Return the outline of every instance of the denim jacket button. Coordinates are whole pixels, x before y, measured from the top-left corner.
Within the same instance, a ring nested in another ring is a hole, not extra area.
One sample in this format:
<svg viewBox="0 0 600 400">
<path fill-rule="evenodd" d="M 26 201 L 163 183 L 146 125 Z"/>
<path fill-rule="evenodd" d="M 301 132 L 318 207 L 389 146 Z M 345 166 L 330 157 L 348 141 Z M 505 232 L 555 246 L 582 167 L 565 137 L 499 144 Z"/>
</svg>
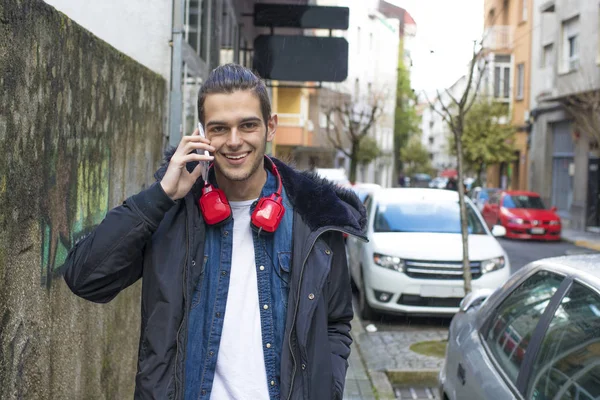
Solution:
<svg viewBox="0 0 600 400">
<path fill-rule="evenodd" d="M 266 346 L 267 348 L 271 348 L 271 344 L 269 343 L 267 343 Z"/>
<path fill-rule="evenodd" d="M 311 292 L 308 296 L 309 300 L 313 300 L 315 297 L 316 296 L 312 293 Z"/>
<path fill-rule="evenodd" d="M 328 255 L 332 254 L 330 253 L 332 252 L 328 249 L 324 252 Z"/>
<path fill-rule="evenodd" d="M 301 366 L 302 370 L 305 370 L 306 369 L 306 365 L 303 363 Z"/>
<path fill-rule="evenodd" d="M 262 264 L 259 268 L 262 272 L 265 268 Z"/>
<path fill-rule="evenodd" d="M 269 307 L 266 303 L 263 307 L 266 311 Z"/>
<path fill-rule="evenodd" d="M 275 385 L 275 381 L 272 380 L 271 382 L 271 386 L 274 386 Z"/>
<path fill-rule="evenodd" d="M 191 264 L 193 265 L 191 266 L 195 266 L 196 263 L 195 260 L 192 260 Z"/>
</svg>

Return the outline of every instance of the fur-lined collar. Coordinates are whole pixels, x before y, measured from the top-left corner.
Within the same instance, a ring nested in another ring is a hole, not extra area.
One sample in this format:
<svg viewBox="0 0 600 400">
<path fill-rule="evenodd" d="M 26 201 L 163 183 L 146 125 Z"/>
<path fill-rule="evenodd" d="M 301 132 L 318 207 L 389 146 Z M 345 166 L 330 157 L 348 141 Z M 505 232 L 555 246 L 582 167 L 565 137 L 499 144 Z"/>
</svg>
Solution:
<svg viewBox="0 0 600 400">
<path fill-rule="evenodd" d="M 288 197 L 293 206 L 307 224 L 313 231 L 323 227 L 332 226 L 338 227 L 357 235 L 363 236 L 366 225 L 366 210 L 356 195 L 352 190 L 342 188 L 327 180 L 320 177 L 314 172 L 298 171 L 279 160 L 271 157 L 279 171 Z M 169 162 L 176 148 L 170 148 L 165 153 L 163 163 L 154 175 L 157 180 L 161 180 L 165 173 Z M 204 182 L 199 178 L 193 190 L 197 196 Z M 185 167 L 191 172 L 198 163 L 193 161 Z"/>
</svg>

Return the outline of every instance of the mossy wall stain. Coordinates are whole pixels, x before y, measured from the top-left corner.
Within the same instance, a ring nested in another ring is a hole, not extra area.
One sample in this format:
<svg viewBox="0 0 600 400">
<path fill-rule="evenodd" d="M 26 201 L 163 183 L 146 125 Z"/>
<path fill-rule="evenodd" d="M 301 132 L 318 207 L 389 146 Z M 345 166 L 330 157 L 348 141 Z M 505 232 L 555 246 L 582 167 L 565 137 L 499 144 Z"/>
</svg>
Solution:
<svg viewBox="0 0 600 400">
<path fill-rule="evenodd" d="M 108 305 L 97 305 L 80 299 L 71 293 L 57 273 L 73 243 L 100 222 L 106 212 L 149 183 L 162 155 L 167 98 L 166 82 L 160 77 L 103 42 L 41 0 L 2 0 L 0 4 L 0 399 L 132 399 L 136 367 L 139 330 L 139 284 L 127 289 Z"/>
</svg>

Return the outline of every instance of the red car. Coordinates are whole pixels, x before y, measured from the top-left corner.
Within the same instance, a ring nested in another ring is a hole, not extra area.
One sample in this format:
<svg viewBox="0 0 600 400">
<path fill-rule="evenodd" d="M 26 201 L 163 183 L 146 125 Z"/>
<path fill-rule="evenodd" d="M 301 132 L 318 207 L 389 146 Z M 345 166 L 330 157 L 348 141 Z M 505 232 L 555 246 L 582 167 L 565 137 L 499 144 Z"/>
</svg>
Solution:
<svg viewBox="0 0 600 400">
<path fill-rule="evenodd" d="M 520 239 L 561 240 L 561 222 L 560 218 L 556 213 L 556 208 L 546 209 L 539 195 L 533 192 L 519 191 L 502 191 L 493 194 L 483 207 L 482 214 L 486 222 L 490 228 L 495 225 L 501 225 L 505 227 L 507 231 L 506 237 Z"/>
</svg>

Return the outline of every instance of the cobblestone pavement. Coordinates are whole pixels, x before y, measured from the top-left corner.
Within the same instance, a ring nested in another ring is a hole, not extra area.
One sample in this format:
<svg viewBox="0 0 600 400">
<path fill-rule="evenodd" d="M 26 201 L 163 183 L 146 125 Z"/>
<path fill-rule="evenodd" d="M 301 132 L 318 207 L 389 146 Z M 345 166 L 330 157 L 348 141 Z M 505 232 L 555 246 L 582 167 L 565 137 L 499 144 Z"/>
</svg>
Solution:
<svg viewBox="0 0 600 400">
<path fill-rule="evenodd" d="M 447 329 L 439 328 L 429 328 L 431 329 L 420 331 L 413 330 L 401 331 L 388 331 L 369 333 L 365 332 L 360 334 L 358 338 L 362 354 L 368 369 L 376 371 L 405 370 L 417 371 L 420 370 L 440 370 L 444 359 L 422 355 L 409 350 L 411 345 L 418 342 L 429 341 L 437 341 L 447 339 Z"/>
</svg>

